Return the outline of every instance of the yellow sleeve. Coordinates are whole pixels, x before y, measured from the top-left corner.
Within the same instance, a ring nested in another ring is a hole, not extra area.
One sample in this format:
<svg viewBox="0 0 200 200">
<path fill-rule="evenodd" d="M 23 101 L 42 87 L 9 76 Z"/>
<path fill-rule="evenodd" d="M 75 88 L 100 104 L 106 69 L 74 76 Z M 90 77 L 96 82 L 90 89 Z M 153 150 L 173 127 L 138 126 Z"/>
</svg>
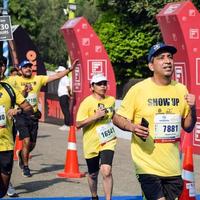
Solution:
<svg viewBox="0 0 200 200">
<path fill-rule="evenodd" d="M 76 121 L 82 121 L 88 118 L 89 117 L 88 114 L 88 107 L 86 102 L 84 101 L 82 102 L 81 103 L 78 110 L 76 118 Z"/>
<path fill-rule="evenodd" d="M 18 105 L 22 104 L 25 100 L 25 99 L 21 93 L 17 90 L 14 88 L 13 89 L 16 95 L 16 104 Z"/>
</svg>

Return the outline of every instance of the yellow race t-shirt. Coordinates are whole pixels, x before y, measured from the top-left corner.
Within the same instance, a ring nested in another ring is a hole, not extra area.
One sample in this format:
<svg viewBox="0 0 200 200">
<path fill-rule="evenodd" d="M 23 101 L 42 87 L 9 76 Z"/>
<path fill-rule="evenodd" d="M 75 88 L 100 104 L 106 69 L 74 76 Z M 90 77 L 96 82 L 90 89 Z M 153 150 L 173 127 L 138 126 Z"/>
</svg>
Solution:
<svg viewBox="0 0 200 200">
<path fill-rule="evenodd" d="M 82 121 L 93 115 L 98 108 L 100 106 L 104 106 L 102 107 L 106 108 L 107 112 L 106 116 L 102 119 L 83 128 L 83 143 L 84 155 L 86 159 L 92 158 L 98 155 L 100 151 L 107 149 L 110 150 L 114 150 L 116 143 L 116 138 L 109 141 L 104 144 L 101 144 L 101 139 L 98 132 L 99 128 L 110 123 L 113 115 L 115 103 L 115 99 L 111 96 L 107 96 L 103 99 L 102 100 L 98 100 L 91 95 L 90 95 L 83 100 L 80 105 L 77 114 L 76 121 Z M 112 122 L 110 126 L 113 126 Z"/>
<path fill-rule="evenodd" d="M 15 76 L 15 84 L 14 84 L 16 89 L 19 90 L 22 94 L 22 92 L 24 89 L 26 84 L 31 84 L 31 85 L 33 89 L 31 92 L 30 91 L 27 97 L 26 96 L 27 101 L 31 104 L 34 110 L 34 112 L 36 112 L 38 108 L 38 103 L 39 93 L 42 86 L 46 85 L 46 84 L 48 80 L 48 76 L 42 75 L 35 75 L 37 76 L 33 76 L 30 78 L 25 78 L 21 76 Z"/>
<path fill-rule="evenodd" d="M 0 84 L 0 151 L 4 151 L 13 150 L 14 146 L 13 137 L 12 128 L 13 122 L 12 124 L 12 119 L 8 118 L 7 115 L 8 110 L 11 108 L 11 100 L 10 96 L 6 90 Z M 25 101 L 25 99 L 18 91 L 13 88 L 14 91 L 16 95 L 16 103 L 19 105 Z"/>
<path fill-rule="evenodd" d="M 146 119 L 149 123 L 149 135 L 145 142 L 140 138 L 133 133 L 132 137 L 131 146 L 131 150 L 133 161 L 135 165 L 137 174 L 152 174 L 160 176 L 175 176 L 181 174 L 181 168 L 179 155 L 178 142 L 173 142 L 163 143 L 155 142 L 157 137 L 163 137 L 163 135 L 159 135 L 159 133 L 166 131 L 166 136 L 173 140 L 172 133 L 180 133 L 181 119 L 186 117 L 189 111 L 189 107 L 185 101 L 184 97 L 188 92 L 185 86 L 181 84 L 174 81 L 168 86 L 159 86 L 154 83 L 151 78 L 149 78 L 131 87 L 122 102 L 117 112 L 120 115 L 130 120 L 135 124 L 140 124 L 142 117 Z"/>
</svg>

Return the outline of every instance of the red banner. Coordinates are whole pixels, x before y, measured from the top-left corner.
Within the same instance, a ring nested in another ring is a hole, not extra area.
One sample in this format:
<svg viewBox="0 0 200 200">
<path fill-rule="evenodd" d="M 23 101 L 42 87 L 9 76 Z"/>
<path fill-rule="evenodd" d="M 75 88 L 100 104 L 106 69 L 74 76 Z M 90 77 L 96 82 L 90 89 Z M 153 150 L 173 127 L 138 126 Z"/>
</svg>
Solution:
<svg viewBox="0 0 200 200">
<path fill-rule="evenodd" d="M 103 45 L 98 37 L 90 25 L 84 17 L 79 17 L 72 19 L 68 20 L 61 28 L 67 47 L 68 52 L 72 61 L 78 58 L 80 61 L 80 65 L 78 65 L 72 73 L 73 75 L 73 90 L 75 94 L 75 100 L 73 108 L 73 117 L 75 118 L 77 110 L 81 101 L 87 96 L 91 94 L 90 87 L 89 83 L 93 75 L 97 73 L 102 73 L 109 79 L 108 85 L 108 89 L 107 94 L 116 97 L 116 84 L 115 77 L 112 66 L 105 49 Z"/>
</svg>

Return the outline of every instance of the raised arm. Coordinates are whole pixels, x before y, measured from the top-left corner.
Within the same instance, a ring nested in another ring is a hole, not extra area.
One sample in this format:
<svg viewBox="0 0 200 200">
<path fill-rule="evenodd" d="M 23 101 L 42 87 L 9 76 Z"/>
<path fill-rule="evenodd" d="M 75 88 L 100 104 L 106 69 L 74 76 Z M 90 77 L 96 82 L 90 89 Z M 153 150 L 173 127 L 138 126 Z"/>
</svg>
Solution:
<svg viewBox="0 0 200 200">
<path fill-rule="evenodd" d="M 78 59 L 74 60 L 74 61 L 71 66 L 71 67 L 63 71 L 55 73 L 56 74 L 51 75 L 48 77 L 48 81 L 46 82 L 50 82 L 61 78 L 68 74 L 70 72 L 74 70 L 75 66 L 79 63 L 79 59 Z"/>
</svg>

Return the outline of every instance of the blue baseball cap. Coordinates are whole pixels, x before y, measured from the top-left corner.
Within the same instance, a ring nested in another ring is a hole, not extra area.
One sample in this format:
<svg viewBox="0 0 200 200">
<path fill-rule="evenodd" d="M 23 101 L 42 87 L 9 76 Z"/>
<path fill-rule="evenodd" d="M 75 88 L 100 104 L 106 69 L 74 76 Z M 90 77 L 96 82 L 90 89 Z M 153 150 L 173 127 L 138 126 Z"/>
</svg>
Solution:
<svg viewBox="0 0 200 200">
<path fill-rule="evenodd" d="M 34 65 L 30 62 L 31 61 L 26 60 L 22 61 L 19 65 L 19 69 L 20 69 L 28 65 L 30 66 Z"/>
<path fill-rule="evenodd" d="M 150 50 L 148 56 L 148 62 L 150 62 L 153 56 L 154 56 L 160 52 L 161 51 L 166 50 L 166 51 L 171 53 L 172 55 L 176 53 L 177 51 L 177 49 L 173 46 L 167 45 L 163 43 L 158 43 L 154 45 L 150 48 Z"/>
</svg>

